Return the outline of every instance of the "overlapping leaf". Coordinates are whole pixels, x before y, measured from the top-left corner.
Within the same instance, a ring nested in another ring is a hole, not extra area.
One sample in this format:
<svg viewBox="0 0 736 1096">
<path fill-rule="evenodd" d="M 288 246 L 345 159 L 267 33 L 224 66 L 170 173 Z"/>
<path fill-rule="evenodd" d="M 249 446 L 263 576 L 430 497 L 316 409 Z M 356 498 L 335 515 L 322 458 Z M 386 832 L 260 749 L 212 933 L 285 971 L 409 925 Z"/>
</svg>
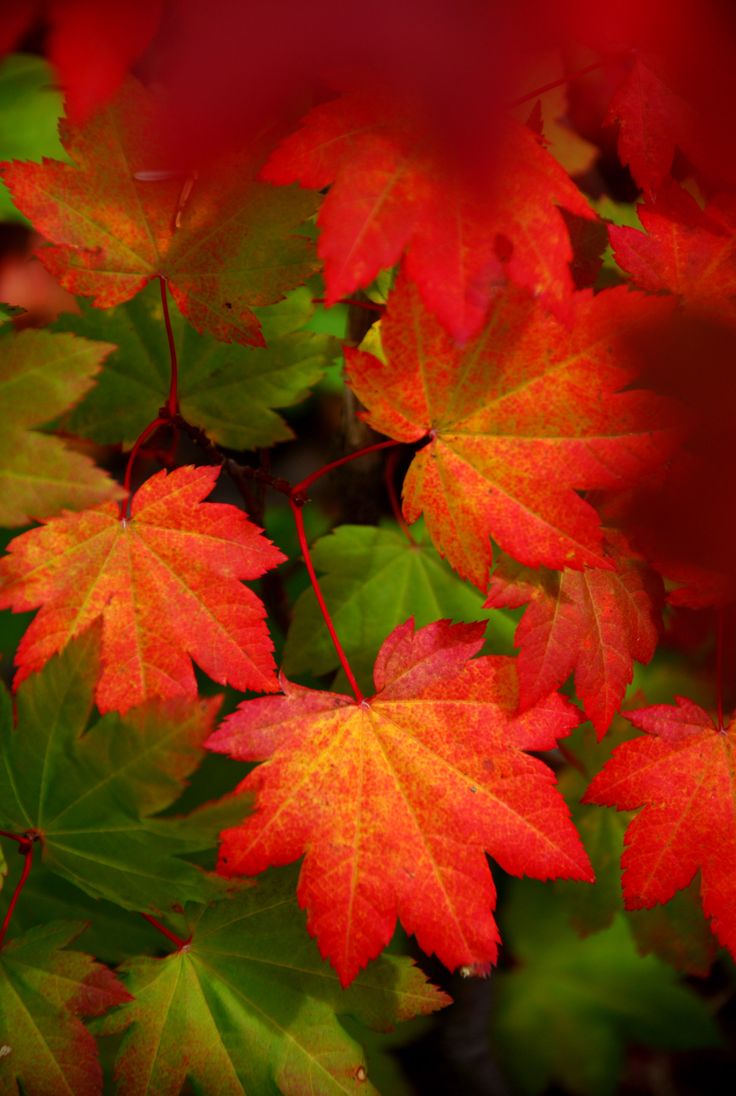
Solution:
<svg viewBox="0 0 736 1096">
<path fill-rule="evenodd" d="M 536 702 L 574 673 L 576 690 L 600 738 L 605 734 L 633 676 L 633 659 L 646 664 L 652 658 L 658 641 L 664 592 L 661 579 L 632 556 L 622 537 L 608 533 L 606 546 L 611 560 L 615 561 L 617 570 L 585 569 L 579 572 L 567 569 L 560 574 L 523 569 L 503 559 L 492 574 L 487 607 L 514 608 L 530 603 L 516 632 L 515 642 L 520 649 L 518 660 L 521 706 Z"/>
<path fill-rule="evenodd" d="M 689 885 L 699 870 L 702 903 L 717 938 L 736 955 L 736 884 L 731 866 L 736 855 L 736 827 L 733 808 L 736 791 L 734 745 L 736 738 L 736 721 L 720 730 L 705 710 L 681 696 L 675 706 L 657 705 L 626 714 L 646 735 L 621 745 L 601 772 L 595 777 L 586 794 L 586 801 L 625 810 L 644 808 L 630 824 L 625 835 L 626 848 L 622 858 L 624 899 L 628 909 L 646 908 L 670 900 L 677 891 Z"/>
<path fill-rule="evenodd" d="M 592 219 L 591 210 L 567 174 L 527 128 L 509 119 L 500 122 L 488 138 L 496 152 L 490 170 L 479 178 L 454 174 L 439 150 L 422 137 L 423 123 L 401 104 L 380 94 L 352 93 L 313 109 L 296 132 L 275 151 L 263 172 L 264 177 L 282 185 L 296 181 L 317 190 L 333 184 L 317 218 L 322 230 L 318 250 L 324 262 L 328 299 L 332 303 L 372 281 L 381 269 L 395 264 L 406 251 L 406 266 L 429 308 L 455 337 L 463 341 L 477 333 L 484 321 L 493 287 L 507 275 L 556 308 L 566 308 L 573 286 L 569 265 L 573 249 L 559 206 L 579 216 Z"/>
<path fill-rule="evenodd" d="M 135 1000 L 105 1019 L 97 1028 L 104 1033 L 120 1032 L 132 1025 L 121 1047 L 115 1071 L 124 1091 L 132 1096 L 154 1091 L 162 1096 L 177 1096 L 187 1079 L 204 1091 L 239 1096 L 252 1092 L 279 1092 L 287 1096 L 377 1093 L 368 1077 L 364 1053 L 339 1024 L 339 1016 L 348 1013 L 369 1027 L 383 1030 L 396 1022 L 433 1012 L 449 1000 L 427 982 L 409 960 L 386 955 L 370 966 L 347 991 L 341 990 L 337 977 L 323 961 L 307 935 L 293 893 L 293 873 L 268 878 L 209 908 L 192 912 L 182 936 L 192 936 L 189 946 L 161 960 L 136 960 L 122 967 L 123 976 Z"/>
<path fill-rule="evenodd" d="M 566 744 L 566 756 L 573 761 L 560 775 L 559 788 L 570 806 L 572 817 L 595 871 L 596 882 L 592 887 L 566 881 L 557 882 L 554 888 L 562 909 L 566 911 L 576 932 L 583 937 L 609 927 L 617 914 L 624 912 L 620 864 L 625 829 L 631 820 L 631 814 L 606 811 L 581 801 L 593 775 L 600 770 L 618 744 L 636 733 L 624 719 L 618 719 L 603 742 L 598 742 L 586 727 L 576 730 Z M 625 916 L 638 951 L 641 955 L 653 954 L 678 970 L 694 976 L 706 977 L 711 970 L 716 951 L 716 943 L 703 914 L 697 890 L 692 886 L 678 892 L 665 906 L 626 911 Z"/>
<path fill-rule="evenodd" d="M 80 508 L 96 504 L 117 494 L 118 490 L 112 480 L 87 457 L 72 450 L 58 438 L 36 429 L 64 412 L 90 389 L 103 360 L 114 348 L 109 343 L 89 341 L 72 335 L 28 330 L 18 334 L 9 331 L 0 336 L 0 525 L 17 526 L 58 513 L 63 507 Z"/>
<path fill-rule="evenodd" d="M 397 530 L 379 527 L 343 525 L 312 546 L 312 561 L 322 576 L 319 582 L 338 634 L 359 682 L 369 688 L 375 655 L 387 633 L 411 616 L 419 627 L 441 618 L 470 621 L 483 617 L 482 598 L 472 587 L 460 580 L 438 556 L 424 532 L 414 526 L 415 545 Z M 322 620 L 318 604 L 310 588 L 297 599 L 284 653 L 284 668 L 287 673 L 329 673 L 340 665 Z M 510 653 L 512 620 L 501 612 L 493 614 L 492 639 L 505 641 Z"/>
<path fill-rule="evenodd" d="M 4 689 L 0 692 L 2 708 L 0 775 L 0 828 L 19 834 L 32 829 L 41 835 L 44 865 L 95 897 L 107 898 L 131 910 L 166 909 L 173 901 L 199 900 L 217 891 L 216 882 L 175 855 L 192 847 L 186 836 L 179 840 L 175 823 L 147 819 L 177 799 L 188 775 L 202 759 L 201 745 L 213 721 L 218 702 L 170 703 L 169 707 L 149 705 L 124 719 L 109 714 L 85 732 L 92 705 L 92 691 L 96 670 L 96 637 L 89 634 L 19 688 L 17 696 L 17 727 L 13 722 L 10 699 Z"/>
<path fill-rule="evenodd" d="M 581 292 L 573 301 L 574 323 L 570 331 L 519 290 L 497 295 L 482 333 L 460 350 L 421 303 L 417 289 L 405 278 L 394 290 L 382 328 L 383 361 L 362 351 L 346 350 L 349 382 L 368 409 L 367 420 L 374 428 L 402 441 L 429 440 L 413 460 L 404 484 L 404 515 L 413 522 L 423 510 L 432 540 L 457 571 L 485 591 L 492 556 L 490 537 L 522 564 L 555 568 L 610 567 L 602 549 L 599 518 L 591 505 L 576 493 L 576 489 L 619 488 L 659 465 L 673 444 L 673 413 L 662 400 L 644 391 L 620 391 L 633 381 L 640 366 L 635 331 L 665 315 L 670 305 L 615 289 L 595 297 Z"/>
<path fill-rule="evenodd" d="M 293 330 L 307 322 L 312 310 L 308 289 L 294 294 L 285 324 L 282 305 L 258 311 L 268 345 L 264 348 L 228 346 L 196 333 L 178 314 L 171 318 L 181 366 L 179 374 L 179 404 L 184 417 L 204 429 L 214 442 L 238 450 L 270 445 L 293 437 L 292 429 L 272 408 L 289 406 L 301 400 L 322 375 L 333 342 L 328 336 Z M 149 286 L 132 302 L 106 312 L 83 306 L 81 317 L 64 317 L 58 326 L 108 340 L 119 348 L 109 357 L 98 383 L 69 418 L 69 429 L 99 442 L 132 444 L 165 401 L 169 380 L 168 352 L 158 287 Z"/>
<path fill-rule="evenodd" d="M 102 670 L 95 699 L 101 711 L 125 710 L 150 697 L 196 697 L 192 659 L 216 680 L 243 690 L 275 691 L 277 686 L 263 603 L 239 580 L 256 578 L 284 558 L 238 508 L 223 504 L 200 504 L 214 487 L 219 469 L 183 467 L 168 475 L 162 471 L 148 480 L 133 497 L 129 519 L 121 520 L 118 507 L 113 503 L 53 520 L 14 539 L 0 565 L 0 606 L 23 610 L 42 607 L 17 648 L 17 683 L 102 617 Z"/>
<path fill-rule="evenodd" d="M 637 956 L 626 922 L 618 916 L 609 929 L 580 941 L 565 923 L 565 916 L 553 894 L 531 883 L 516 884 L 506 911 L 505 928 L 517 968 L 497 976 L 498 1005 L 494 1018 L 494 1034 L 500 1056 L 515 1083 L 515 1091 L 531 1094 L 546 1092 L 556 1082 L 566 1091 L 585 1096 L 591 1092 L 607 1096 L 619 1091 L 620 1070 L 625 1046 L 643 1044 L 672 1049 L 717 1046 L 720 1037 L 704 1002 L 677 981 L 675 973 L 657 958 Z"/>
<path fill-rule="evenodd" d="M 377 657 L 374 673 L 376 695 L 365 701 L 284 683 L 285 696 L 245 702 L 209 739 L 208 746 L 242 760 L 271 760 L 254 771 L 240 787 L 257 793 L 257 813 L 223 834 L 219 870 L 226 874 L 253 874 L 272 864 L 286 864 L 306 853 L 298 891 L 311 930 L 345 985 L 389 942 L 398 916 L 426 952 L 435 952 L 449 968 L 494 963 L 499 939 L 493 917 L 495 892 L 485 852 L 514 874 L 592 879 L 588 863 L 549 768 L 523 751 L 549 748 L 577 722 L 577 712 L 555 693 L 517 718 L 518 690 L 514 661 L 498 655 L 469 661 L 483 643 L 483 625 L 454 625 L 442 620 L 415 632 L 410 620 L 388 636 Z"/>
<path fill-rule="evenodd" d="M 131 998 L 114 974 L 85 954 L 64 949 L 85 929 L 82 923 L 52 922 L 6 942 L 0 952 L 0 1041 L 3 1053 L 0 1057 L 0 1092 L 8 1096 L 19 1091 L 31 1094 L 59 1093 L 68 1096 L 98 1096 L 102 1088 L 102 1072 L 94 1039 L 78 1017 L 97 1016 Z"/>
<path fill-rule="evenodd" d="M 630 169 L 637 183 L 650 196 L 656 194 L 669 175 L 676 148 L 687 151 L 692 147 L 696 123 L 693 110 L 657 73 L 651 59 L 638 54 L 633 57 L 630 70 L 617 89 L 610 103 L 607 121 L 619 123 L 618 146 L 620 158 Z"/>
<path fill-rule="evenodd" d="M 639 218 L 646 232 L 624 226 L 610 226 L 609 233 L 616 260 L 641 288 L 654 292 L 665 290 L 676 295 L 690 305 L 722 317 L 734 318 L 734 299 L 736 295 L 736 206 L 731 195 L 727 193 L 716 197 L 703 210 L 686 190 L 672 182 L 661 189 L 656 199 L 638 206 Z"/>
<path fill-rule="evenodd" d="M 293 188 L 277 190 L 254 180 L 259 157 L 250 150 L 234 161 L 191 174 L 164 171 L 157 159 L 157 106 L 154 98 L 132 79 L 127 80 L 114 101 L 83 126 L 61 123 L 62 140 L 74 164 L 45 160 L 42 164 L 12 163 L 2 173 L 18 207 L 52 244 L 39 252 L 46 266 L 70 291 L 93 297 L 93 304 L 105 309 L 131 299 L 156 275 L 164 276 L 178 305 L 197 330 L 206 330 L 219 339 L 263 345 L 259 322 L 251 309 L 278 301 L 289 289 L 301 284 L 315 269 L 308 240 L 294 233 L 315 208 L 314 198 Z"/>
</svg>

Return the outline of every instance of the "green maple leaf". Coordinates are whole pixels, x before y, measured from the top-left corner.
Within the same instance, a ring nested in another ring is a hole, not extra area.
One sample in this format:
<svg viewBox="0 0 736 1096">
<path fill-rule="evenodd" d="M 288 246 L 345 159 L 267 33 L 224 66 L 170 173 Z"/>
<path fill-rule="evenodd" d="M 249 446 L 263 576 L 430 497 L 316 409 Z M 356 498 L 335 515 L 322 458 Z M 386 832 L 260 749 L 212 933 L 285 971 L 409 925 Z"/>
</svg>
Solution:
<svg viewBox="0 0 736 1096">
<path fill-rule="evenodd" d="M 20 933 L 53 921 L 84 920 L 86 925 L 83 942 L 85 950 L 104 962 L 114 964 L 141 954 L 154 954 L 164 942 L 160 933 L 146 920 L 111 902 L 90 896 L 47 867 L 34 855 L 33 866 L 13 914 L 12 927 Z M 6 883 L 6 898 L 11 884 Z M 33 852 L 41 854 L 37 845 Z"/>
<path fill-rule="evenodd" d="M 288 424 L 272 409 L 290 406 L 302 400 L 323 374 L 335 341 L 328 336 L 300 330 L 312 315 L 311 293 L 306 288 L 292 293 L 287 301 L 257 311 L 268 346 L 262 348 L 225 344 L 199 334 L 174 310 L 171 319 L 180 364 L 179 397 L 183 417 L 204 429 L 214 442 L 237 450 L 266 447 L 294 436 Z M 98 442 L 131 445 L 165 401 L 169 385 L 169 357 L 158 285 L 150 285 L 134 300 L 105 312 L 82 302 L 80 317 L 66 316 L 56 325 L 62 330 L 78 332 L 113 343 L 119 348 L 108 358 L 98 383 L 69 417 L 69 430 Z"/>
<path fill-rule="evenodd" d="M 35 831 L 41 834 L 44 864 L 94 897 L 107 898 L 130 910 L 167 909 L 172 902 L 202 899 L 216 891 L 217 881 L 175 855 L 188 850 L 192 839 L 177 840 L 176 820 L 148 820 L 149 816 L 168 807 L 180 794 L 187 776 L 204 756 L 200 746 L 213 721 L 218 701 L 142 706 L 123 718 L 110 713 L 85 730 L 91 713 L 97 637 L 94 629 L 20 687 L 17 694 L 17 727 L 13 726 L 11 702 L 5 690 L 0 690 L 0 828 L 16 832 Z"/>
<path fill-rule="evenodd" d="M 630 1044 L 682 1049 L 717 1045 L 720 1037 L 704 1002 L 679 982 L 674 970 L 653 956 L 643 958 L 637 953 L 627 922 L 618 915 L 608 929 L 581 941 L 567 925 L 566 916 L 553 891 L 528 880 L 514 886 L 505 914 L 505 938 L 517 963 L 513 972 L 497 975 L 498 1005 L 494 1023 L 494 1040 L 519 1093 L 542 1093 L 555 1081 L 567 1091 L 585 1096 L 604 1096 L 617 1090 L 624 1049 Z"/>
<path fill-rule="evenodd" d="M 259 883 L 188 917 L 183 935 L 192 935 L 191 943 L 163 959 L 140 959 L 124 965 L 120 972 L 135 999 L 101 1021 L 97 1030 L 102 1034 L 118 1033 L 129 1027 L 116 1066 L 116 1076 L 128 1096 L 154 1092 L 159 1096 L 176 1096 L 188 1078 L 199 1091 L 235 1096 L 247 1093 L 325 1096 L 338 1093 L 373 1093 L 362 1050 L 339 1023 L 339 1014 L 349 1014 L 372 1029 L 385 1030 L 398 1021 L 435 1011 L 448 1001 L 407 959 L 386 955 L 370 965 L 344 992 L 333 969 L 321 959 L 306 930 L 294 896 L 294 871 L 266 875 Z"/>
<path fill-rule="evenodd" d="M 27 330 L 18 334 L 8 329 L 0 337 L 0 524 L 7 526 L 27 524 L 30 520 L 49 517 L 65 507 L 77 509 L 93 505 L 115 496 L 117 489 L 112 480 L 87 457 L 66 447 L 61 439 L 36 429 L 64 412 L 91 388 L 102 361 L 113 348 L 110 344 L 90 341 L 73 335 Z"/>
<path fill-rule="evenodd" d="M 95 1016 L 130 998 L 111 971 L 81 952 L 62 950 L 85 928 L 82 923 L 52 922 L 6 942 L 0 951 L 0 1095 L 13 1096 L 20 1091 L 29 1095 L 52 1093 L 56 1096 L 97 1096 L 102 1089 L 102 1074 L 94 1038 L 79 1019 L 80 1015 Z"/>
<path fill-rule="evenodd" d="M 323 573 L 320 584 L 337 631 L 358 680 L 370 688 L 375 654 L 388 633 L 412 615 L 418 628 L 443 617 L 468 622 L 489 618 L 494 622 L 488 631 L 502 642 L 494 650 L 512 651 L 515 621 L 503 612 L 483 610 L 483 596 L 451 570 L 431 544 L 420 522 L 412 530 L 417 542 L 414 546 L 396 528 L 344 525 L 315 542 L 311 553 L 316 570 Z M 284 668 L 289 675 L 310 672 L 319 676 L 337 668 L 338 661 L 311 587 L 298 597 L 284 652 Z"/>
</svg>

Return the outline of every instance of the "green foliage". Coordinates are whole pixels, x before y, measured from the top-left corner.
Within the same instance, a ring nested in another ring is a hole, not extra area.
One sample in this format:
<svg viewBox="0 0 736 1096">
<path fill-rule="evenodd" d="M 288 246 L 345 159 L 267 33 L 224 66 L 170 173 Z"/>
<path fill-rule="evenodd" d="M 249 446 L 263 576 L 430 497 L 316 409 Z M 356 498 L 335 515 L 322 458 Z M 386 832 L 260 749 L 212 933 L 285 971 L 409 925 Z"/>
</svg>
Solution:
<svg viewBox="0 0 736 1096">
<path fill-rule="evenodd" d="M 176 310 L 172 316 L 172 326 L 182 367 L 180 403 L 183 416 L 203 428 L 213 441 L 237 450 L 268 446 L 294 436 L 284 419 L 273 410 L 301 402 L 321 377 L 334 345 L 331 337 L 303 330 L 313 311 L 309 290 L 305 288 L 293 292 L 285 302 L 257 310 L 268 345 L 262 348 L 225 344 L 197 333 Z M 158 411 L 168 391 L 169 371 L 159 286 L 153 283 L 133 301 L 105 312 L 83 303 L 81 317 L 66 316 L 56 324 L 60 330 L 78 332 L 115 345 L 117 349 L 108 359 L 96 386 L 69 416 L 69 430 L 102 443 L 122 442 L 129 447 Z"/>
<path fill-rule="evenodd" d="M 411 529 L 417 543 L 412 543 L 395 527 L 343 525 L 315 542 L 311 553 L 316 570 L 323 574 L 320 583 L 332 617 L 358 680 L 365 689 L 372 692 L 372 671 L 377 651 L 387 634 L 412 615 L 418 628 L 441 617 L 466 622 L 490 618 L 489 639 L 493 651 L 504 652 L 512 650 L 515 621 L 506 613 L 483 610 L 483 597 L 468 583 L 459 578 L 440 557 L 420 522 Z M 291 674 L 327 674 L 340 665 L 328 635 L 321 626 L 321 614 L 311 587 L 297 599 L 284 653 L 284 669 Z"/>
<path fill-rule="evenodd" d="M 322 959 L 304 933 L 304 918 L 294 898 L 294 871 L 274 873 L 207 909 L 187 910 L 181 935 L 193 935 L 190 945 L 163 960 L 139 959 L 123 965 L 122 976 L 135 1000 L 101 1022 L 98 1029 L 103 1034 L 130 1029 L 121 1047 L 115 1071 L 125 1091 L 136 1095 L 151 1091 L 176 1096 L 187 1077 L 203 1092 L 238 1094 L 249 1093 L 328 1096 L 339 1093 L 374 1093 L 362 1050 L 339 1024 L 338 1017 L 344 1013 L 379 1031 L 406 1017 L 435 1011 L 444 1001 L 407 959 L 387 955 L 376 961 L 343 994 L 335 971 Z"/>
<path fill-rule="evenodd" d="M 533 882 L 516 883 L 505 911 L 506 938 L 517 965 L 514 971 L 497 976 L 498 1006 L 494 1021 L 494 1041 L 521 1093 L 542 1093 L 553 1081 L 579 1096 L 607 1096 L 618 1091 L 624 1049 L 630 1045 L 645 1045 L 677 1050 L 718 1045 L 719 1035 L 707 1008 L 693 992 L 680 985 L 672 969 L 653 956 L 642 958 L 637 952 L 626 921 L 618 914 L 610 927 L 581 941 L 571 929 L 553 893 Z"/>
<path fill-rule="evenodd" d="M 42 156 L 65 159 L 66 155 L 59 139 L 57 129 L 59 118 L 62 114 L 62 95 L 55 86 L 55 76 L 49 63 L 42 58 L 28 54 L 15 54 L 4 58 L 0 64 L 0 159 L 40 160 Z M 5 185 L 0 182 L 0 220 L 25 220 L 16 208 Z"/>
<path fill-rule="evenodd" d="M 163 909 L 173 901 L 202 900 L 218 892 L 217 881 L 176 856 L 177 852 L 191 850 L 186 835 L 179 841 L 175 822 L 150 824 L 147 818 L 169 806 L 181 792 L 186 778 L 204 756 L 200 746 L 210 727 L 216 704 L 205 701 L 195 704 L 145 707 L 125 718 L 109 714 L 87 728 L 92 706 L 92 690 L 96 666 L 96 634 L 92 632 L 19 688 L 17 700 L 17 727 L 13 726 L 10 697 L 2 690 L 2 767 L 0 771 L 0 828 L 16 832 L 37 831 L 43 835 L 44 864 L 92 896 L 109 899 L 130 910 Z"/>
</svg>

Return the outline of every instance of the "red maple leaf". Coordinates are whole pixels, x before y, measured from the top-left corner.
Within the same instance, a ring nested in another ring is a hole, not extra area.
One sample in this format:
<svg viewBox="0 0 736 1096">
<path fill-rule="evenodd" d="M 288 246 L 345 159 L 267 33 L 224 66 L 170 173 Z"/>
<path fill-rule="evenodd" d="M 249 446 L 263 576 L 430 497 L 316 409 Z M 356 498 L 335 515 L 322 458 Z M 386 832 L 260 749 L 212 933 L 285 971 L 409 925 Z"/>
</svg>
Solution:
<svg viewBox="0 0 736 1096">
<path fill-rule="evenodd" d="M 549 749 L 577 723 L 578 712 L 554 693 L 519 717 L 515 661 L 498 656 L 470 660 L 482 645 L 484 624 L 454 625 L 442 620 L 415 632 L 411 620 L 394 631 L 383 644 L 374 668 L 376 695 L 365 701 L 282 682 L 285 696 L 245 702 L 207 741 L 211 748 L 243 760 L 268 760 L 240 785 L 257 793 L 257 811 L 240 826 L 224 831 L 219 868 L 223 874 L 254 874 L 271 865 L 289 863 L 306 853 L 297 894 L 323 954 L 334 964 L 344 985 L 391 940 L 397 916 L 427 952 L 434 952 L 450 968 L 494 963 L 499 939 L 493 915 L 495 891 L 484 853 L 488 852 L 508 872 L 542 878 L 559 877 L 592 880 L 589 864 L 549 768 L 523 751 Z"/>
<path fill-rule="evenodd" d="M 608 532 L 605 545 L 617 570 L 587 569 L 580 571 L 565 569 L 561 574 L 529 571 L 504 560 L 499 563 L 491 578 L 487 608 L 515 608 L 530 603 L 516 631 L 515 644 L 519 647 L 518 666 L 522 709 L 538 701 L 574 673 L 576 690 L 600 740 L 623 701 L 627 685 L 633 680 L 633 659 L 647 664 L 655 652 L 659 635 L 663 589 L 661 579 L 631 555 L 622 537 Z"/>
<path fill-rule="evenodd" d="M 317 217 L 322 230 L 317 250 L 324 261 L 328 303 L 370 283 L 381 269 L 394 265 L 406 251 L 406 270 L 419 286 L 425 303 L 457 339 L 463 341 L 476 334 L 483 323 L 493 286 L 506 278 L 525 286 L 549 305 L 564 312 L 574 287 L 569 265 L 573 253 L 567 229 L 558 206 L 589 220 L 595 216 L 567 174 L 526 127 L 510 119 L 500 122 L 491 137 L 496 152 L 489 171 L 475 165 L 476 176 L 454 169 L 422 134 L 422 122 L 389 96 L 352 93 L 311 110 L 298 132 L 286 139 L 271 157 L 261 176 L 281 185 L 297 181 L 307 188 L 332 187 Z"/>
<path fill-rule="evenodd" d="M 626 713 L 626 717 L 648 735 L 621 744 L 588 789 L 583 801 L 628 810 L 644 808 L 627 828 L 622 863 L 625 904 L 631 910 L 669 901 L 677 891 L 687 886 L 700 869 L 702 906 L 718 939 L 736 956 L 736 876 L 732 868 L 736 857 L 736 823 L 734 813 L 736 794 L 736 719 L 720 730 L 706 711 L 691 701 L 678 696 L 676 706 L 658 705 Z"/>
<path fill-rule="evenodd" d="M 412 522 L 424 511 L 428 529 L 439 550 L 459 573 L 484 590 L 492 557 L 490 536 L 514 558 L 531 567 L 612 567 L 603 552 L 597 511 L 573 489 L 620 488 L 660 464 L 674 440 L 672 412 L 662 400 L 644 391 L 619 391 L 633 380 L 640 367 L 633 331 L 667 314 L 669 305 L 617 289 L 593 297 L 587 292 L 576 294 L 571 303 L 573 326 L 569 329 L 521 291 L 512 288 L 494 298 L 486 325 L 477 338 L 460 349 L 422 303 L 414 285 L 406 278 L 398 280 L 381 327 L 385 362 L 365 352 L 346 349 L 349 382 L 368 409 L 366 417 L 371 426 L 395 439 L 411 443 L 428 435 L 429 443 L 416 455 L 404 483 L 404 515 Z"/>
<path fill-rule="evenodd" d="M 731 194 L 721 194 L 703 210 L 688 192 L 673 182 L 663 187 L 656 200 L 638 206 L 639 217 L 646 233 L 624 226 L 610 226 L 609 233 L 616 260 L 641 288 L 656 292 L 666 290 L 702 311 L 734 315 L 736 294 L 736 204 Z"/>
<path fill-rule="evenodd" d="M 198 331 L 206 330 L 220 340 L 265 345 L 253 307 L 273 304 L 317 269 L 308 239 L 293 234 L 315 209 L 315 199 L 294 188 L 281 192 L 254 180 L 261 160 L 253 150 L 202 170 L 201 174 L 162 170 L 156 130 L 161 121 L 158 101 L 131 77 L 124 84 L 115 100 L 82 127 L 61 122 L 61 138 L 73 162 L 9 163 L 2 173 L 18 207 L 53 245 L 38 249 L 44 263 L 69 291 L 91 296 L 98 307 L 109 308 L 129 300 L 157 275 L 165 276 L 177 305 Z"/>
<path fill-rule="evenodd" d="M 651 62 L 636 54 L 627 74 L 612 97 L 606 122 L 619 122 L 618 146 L 620 158 L 630 169 L 637 184 L 650 196 L 656 193 L 670 173 L 676 148 L 687 150 L 692 146 L 695 129 L 695 121 L 693 109 L 655 72 Z"/>
<path fill-rule="evenodd" d="M 102 617 L 102 670 L 95 693 L 99 709 L 124 711 L 150 697 L 197 696 L 192 660 L 214 679 L 243 690 L 275 691 L 278 687 L 262 601 L 239 580 L 256 578 L 285 558 L 236 507 L 224 504 L 200 504 L 213 488 L 220 469 L 183 467 L 169 474 L 161 472 L 147 480 L 132 499 L 130 519 L 121 520 L 117 505 L 112 503 L 53 519 L 13 540 L 0 564 L 0 607 L 21 611 L 42 607 L 18 646 L 16 685 Z"/>
</svg>

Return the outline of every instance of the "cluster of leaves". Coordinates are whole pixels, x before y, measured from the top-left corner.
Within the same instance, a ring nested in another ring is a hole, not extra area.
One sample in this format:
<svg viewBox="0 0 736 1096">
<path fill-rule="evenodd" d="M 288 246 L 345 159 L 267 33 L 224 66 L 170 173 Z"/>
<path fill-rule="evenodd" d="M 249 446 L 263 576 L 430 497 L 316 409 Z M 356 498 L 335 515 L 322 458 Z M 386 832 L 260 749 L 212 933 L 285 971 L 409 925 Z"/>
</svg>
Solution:
<svg viewBox="0 0 736 1096">
<path fill-rule="evenodd" d="M 614 1091 L 625 1046 L 700 1047 L 719 1040 L 709 1009 L 674 973 L 707 975 L 718 942 L 736 957 L 735 722 L 724 716 L 724 667 L 736 531 L 723 516 L 733 484 L 710 469 L 726 452 L 733 397 L 716 364 L 703 401 L 689 397 L 703 339 L 734 349 L 734 195 L 667 59 L 629 51 L 587 65 L 610 76 L 600 113 L 618 132 L 618 156 L 642 194 L 639 229 L 610 200 L 606 224 L 578 178 L 589 148 L 543 89 L 488 121 L 489 155 L 455 157 L 412 96 L 352 77 L 293 126 L 187 166 L 162 166 L 165 97 L 125 72 L 156 29 L 159 5 L 130 5 L 102 85 L 63 49 L 75 26 L 62 2 L 50 4 L 54 59 L 69 93 L 60 135 L 66 159 L 8 160 L 2 175 L 16 208 L 39 234 L 38 259 L 78 303 L 43 331 L 9 317 L 0 333 L 0 523 L 12 532 L 0 568 L 0 608 L 30 614 L 15 652 L 14 696 L 0 692 L 0 828 L 20 852 L 0 933 L 0 1092 L 97 1094 L 104 1081 L 95 1037 L 119 1035 L 113 1072 L 122 1093 L 179 1093 L 187 1081 L 204 1092 L 367 1092 L 386 1070 L 386 1092 L 402 1088 L 370 1034 L 449 1004 L 405 953 L 397 924 L 451 971 L 488 976 L 501 944 L 489 856 L 503 872 L 558 884 L 512 884 L 499 918 L 517 969 L 499 974 L 495 1042 L 518 1091 L 540 1092 L 553 1079 L 577 1093 Z M 272 472 L 270 451 L 307 428 L 294 409 L 314 391 L 347 394 L 369 444 L 292 483 Z M 312 515 L 311 485 L 335 467 L 369 452 L 385 466 L 391 522 L 364 525 Z M 673 646 L 713 641 L 720 672 L 692 681 L 697 698 L 672 700 L 664 653 L 641 678 L 646 696 L 619 721 L 635 669 L 660 651 L 665 617 Z M 368 314 L 359 346 L 343 322 Z M 697 532 L 671 537 L 688 512 L 700 522 Z M 282 567 L 301 550 L 309 577 Z M 304 518 L 324 534 L 310 553 Z M 401 505 L 393 482 L 404 461 Z M 592 1050 L 575 1054 L 583 1030 Z M 109 473 L 122 449 L 124 474 Z M 86 953 L 69 949 L 83 931 Z"/>
</svg>

